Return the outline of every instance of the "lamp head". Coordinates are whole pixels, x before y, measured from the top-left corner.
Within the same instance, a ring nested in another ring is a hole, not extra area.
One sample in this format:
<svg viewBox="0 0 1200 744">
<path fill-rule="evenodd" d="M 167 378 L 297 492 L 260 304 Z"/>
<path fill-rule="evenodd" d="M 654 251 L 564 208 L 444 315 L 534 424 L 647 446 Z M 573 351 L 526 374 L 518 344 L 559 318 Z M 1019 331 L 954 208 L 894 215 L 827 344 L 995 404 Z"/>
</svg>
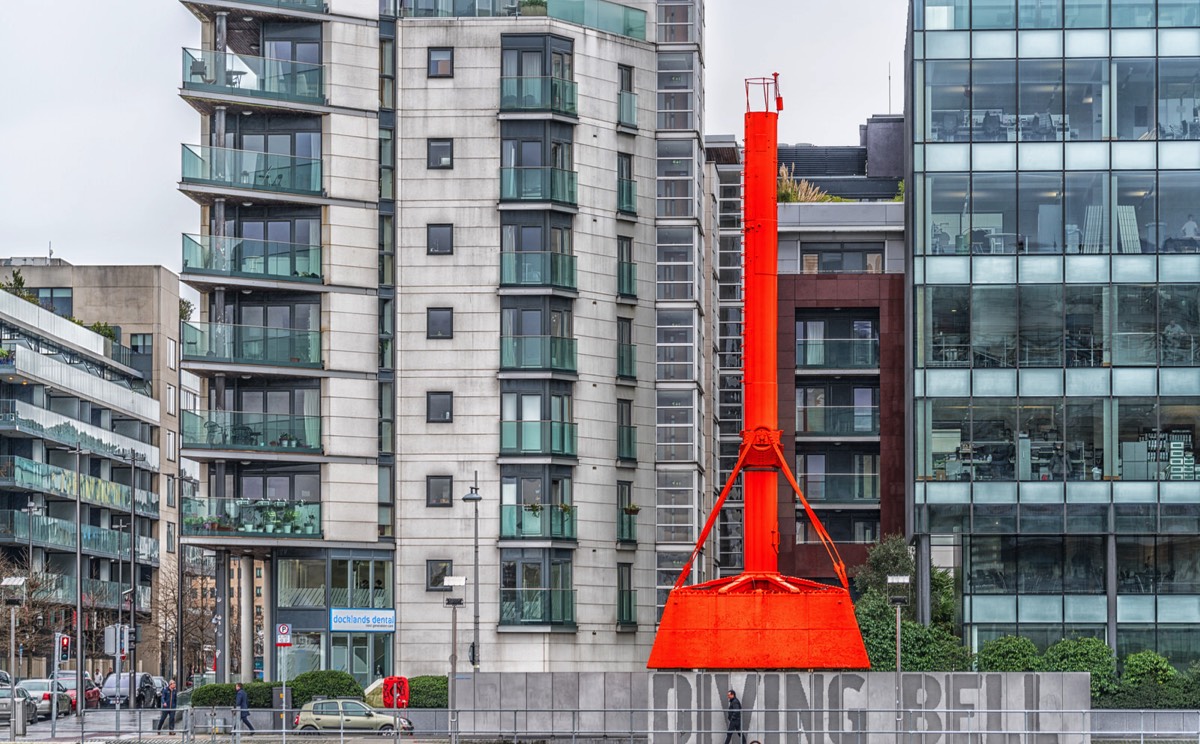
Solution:
<svg viewBox="0 0 1200 744">
<path fill-rule="evenodd" d="M 482 501 L 482 497 L 477 488 L 472 487 L 470 491 L 462 497 L 462 501 L 469 503 L 477 503 Z"/>
</svg>

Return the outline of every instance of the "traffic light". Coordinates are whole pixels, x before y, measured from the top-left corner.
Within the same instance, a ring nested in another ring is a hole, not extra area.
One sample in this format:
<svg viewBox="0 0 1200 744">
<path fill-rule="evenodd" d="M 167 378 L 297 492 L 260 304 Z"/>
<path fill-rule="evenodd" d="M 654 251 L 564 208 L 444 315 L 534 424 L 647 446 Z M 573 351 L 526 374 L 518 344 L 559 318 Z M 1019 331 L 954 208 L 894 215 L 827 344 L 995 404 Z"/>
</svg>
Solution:
<svg viewBox="0 0 1200 744">
<path fill-rule="evenodd" d="M 59 654 L 59 660 L 62 662 L 66 662 L 70 660 L 71 656 L 71 637 L 67 634 L 59 634 L 58 644 Z"/>
</svg>

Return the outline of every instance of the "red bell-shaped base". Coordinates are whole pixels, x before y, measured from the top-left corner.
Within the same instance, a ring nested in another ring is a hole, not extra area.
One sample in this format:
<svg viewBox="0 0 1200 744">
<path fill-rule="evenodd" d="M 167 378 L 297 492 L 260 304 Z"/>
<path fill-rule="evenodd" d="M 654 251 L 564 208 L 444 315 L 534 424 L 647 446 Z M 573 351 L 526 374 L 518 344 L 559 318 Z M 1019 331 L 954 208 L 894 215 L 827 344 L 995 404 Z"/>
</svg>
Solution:
<svg viewBox="0 0 1200 744">
<path fill-rule="evenodd" d="M 870 668 L 867 653 L 858 627 L 849 593 L 843 588 L 772 573 L 744 573 L 737 576 L 674 589 L 668 597 L 647 666 L 653 669 L 833 669 L 842 670 Z"/>
</svg>

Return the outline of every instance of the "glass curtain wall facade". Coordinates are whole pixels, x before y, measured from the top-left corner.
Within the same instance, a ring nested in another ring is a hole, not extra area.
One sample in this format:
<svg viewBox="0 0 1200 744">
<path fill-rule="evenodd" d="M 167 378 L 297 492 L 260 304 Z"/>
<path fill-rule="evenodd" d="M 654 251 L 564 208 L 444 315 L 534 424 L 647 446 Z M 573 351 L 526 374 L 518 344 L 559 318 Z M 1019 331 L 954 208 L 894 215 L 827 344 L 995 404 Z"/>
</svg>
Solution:
<svg viewBox="0 0 1200 744">
<path fill-rule="evenodd" d="M 1021 634 L 1043 647 L 1064 637 L 1093 636 L 1105 639 L 1120 654 L 1155 648 L 1180 666 L 1200 658 L 1200 638 L 1191 609 L 1200 601 L 1200 568 L 1195 535 L 1200 524 L 1195 441 L 1200 409 L 1200 257 L 1200 87 L 1200 7 L 1195 2 L 1103 0 L 917 0 L 913 5 L 909 112 L 913 146 L 910 194 L 913 367 L 912 526 L 923 563 L 951 563 L 961 573 L 963 625 L 972 648 L 1002 634 Z"/>
</svg>

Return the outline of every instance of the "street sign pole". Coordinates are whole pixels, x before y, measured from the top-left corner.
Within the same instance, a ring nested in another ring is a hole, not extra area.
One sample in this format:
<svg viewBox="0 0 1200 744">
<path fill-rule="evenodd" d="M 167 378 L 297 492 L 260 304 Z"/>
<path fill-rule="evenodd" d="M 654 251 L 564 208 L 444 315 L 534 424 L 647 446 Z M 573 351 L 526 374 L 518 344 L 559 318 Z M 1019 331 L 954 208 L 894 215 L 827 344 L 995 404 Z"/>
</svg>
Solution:
<svg viewBox="0 0 1200 744">
<path fill-rule="evenodd" d="M 286 651 L 291 645 L 291 632 L 290 625 L 286 623 L 279 623 L 276 628 L 276 645 L 279 657 L 280 674 L 282 682 L 281 703 L 281 727 L 282 743 L 286 744 L 286 736 L 288 709 L 287 682 Z"/>
</svg>

